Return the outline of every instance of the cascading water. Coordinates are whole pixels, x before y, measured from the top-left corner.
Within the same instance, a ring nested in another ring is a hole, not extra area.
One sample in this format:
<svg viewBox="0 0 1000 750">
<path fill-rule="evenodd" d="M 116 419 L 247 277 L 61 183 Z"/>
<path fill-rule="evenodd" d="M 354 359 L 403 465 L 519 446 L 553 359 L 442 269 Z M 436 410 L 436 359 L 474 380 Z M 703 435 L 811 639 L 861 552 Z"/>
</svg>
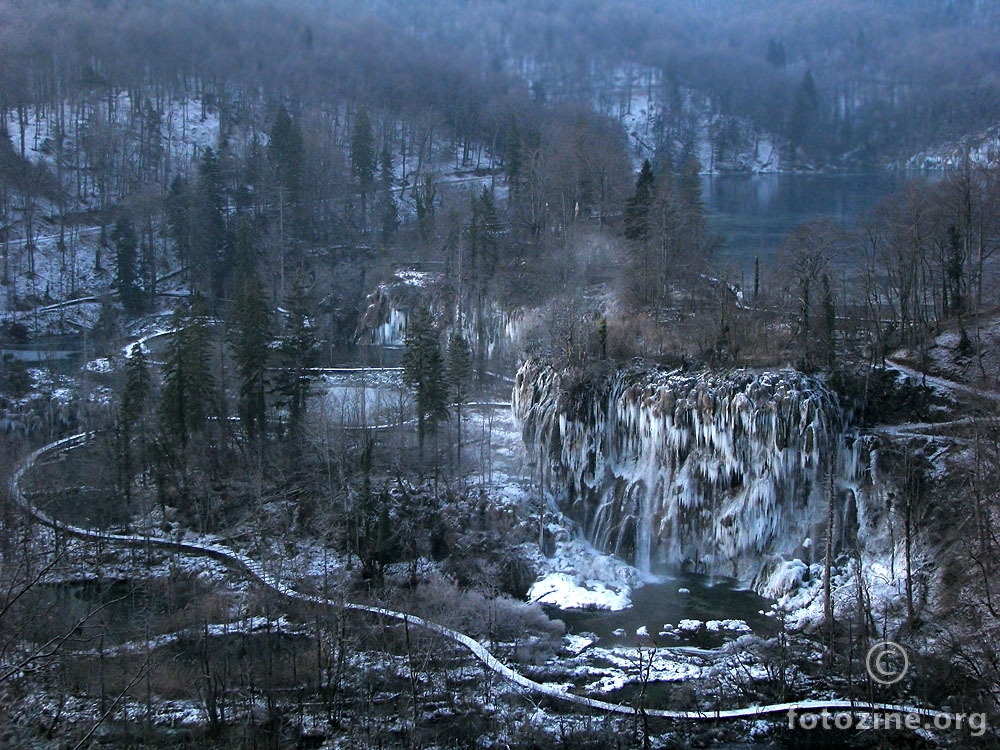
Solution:
<svg viewBox="0 0 1000 750">
<path fill-rule="evenodd" d="M 681 373 L 632 368 L 590 379 L 529 360 L 519 369 L 513 394 L 513 412 L 521 423 L 526 448 L 551 474 L 558 503 L 597 547 L 633 562 L 641 569 L 654 572 L 684 569 L 752 581 L 768 561 L 784 555 L 806 560 L 823 556 L 830 510 L 839 547 L 858 510 L 845 500 L 845 489 L 856 489 L 866 468 L 858 465 L 853 434 L 846 429 L 844 413 L 836 398 L 819 380 L 794 372 Z"/>
</svg>

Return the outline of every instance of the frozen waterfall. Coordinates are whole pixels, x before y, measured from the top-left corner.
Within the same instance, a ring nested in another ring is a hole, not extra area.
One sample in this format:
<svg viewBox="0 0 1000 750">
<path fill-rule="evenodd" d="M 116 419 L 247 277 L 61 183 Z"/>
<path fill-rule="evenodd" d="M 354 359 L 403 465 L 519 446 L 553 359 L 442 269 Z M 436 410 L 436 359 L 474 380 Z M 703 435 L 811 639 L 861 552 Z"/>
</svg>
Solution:
<svg viewBox="0 0 1000 750">
<path fill-rule="evenodd" d="M 752 581 L 766 563 L 782 557 L 815 558 L 824 554 L 828 512 L 833 508 L 835 547 L 843 545 L 857 514 L 852 491 L 867 468 L 856 456 L 860 443 L 848 429 L 837 398 L 818 380 L 793 371 L 770 372 L 686 373 L 633 368 L 591 377 L 528 360 L 519 370 L 513 392 L 513 410 L 521 425 L 528 452 L 550 474 L 550 484 L 563 511 L 581 525 L 587 538 L 599 547 L 652 572 L 684 569 Z"/>
</svg>

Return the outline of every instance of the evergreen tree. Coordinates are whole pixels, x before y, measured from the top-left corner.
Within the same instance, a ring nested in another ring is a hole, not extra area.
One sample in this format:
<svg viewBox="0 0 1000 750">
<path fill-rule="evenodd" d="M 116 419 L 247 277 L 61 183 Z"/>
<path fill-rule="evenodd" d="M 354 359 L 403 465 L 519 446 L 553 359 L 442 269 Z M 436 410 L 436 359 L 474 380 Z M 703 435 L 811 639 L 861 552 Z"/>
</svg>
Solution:
<svg viewBox="0 0 1000 750">
<path fill-rule="evenodd" d="M 461 333 L 456 330 L 449 339 L 447 369 L 450 392 L 453 402 L 457 404 L 463 403 L 467 394 L 468 386 L 472 371 L 472 357 L 469 344 Z"/>
<path fill-rule="evenodd" d="M 184 270 L 188 270 L 191 259 L 192 248 L 191 229 L 191 197 L 187 180 L 178 175 L 171 182 L 165 202 L 166 216 L 169 234 L 174 243 L 178 260 Z"/>
<path fill-rule="evenodd" d="M 130 429 L 138 422 L 145 410 L 151 390 L 151 384 L 148 366 L 142 344 L 138 343 L 131 345 L 125 366 L 125 383 L 121 396 L 119 406 L 119 421 Z"/>
<path fill-rule="evenodd" d="M 289 294 L 285 302 L 286 313 L 278 353 L 278 370 L 274 382 L 274 389 L 289 410 L 289 428 L 293 437 L 297 436 L 306 411 L 307 398 L 311 382 L 310 369 L 315 366 L 318 359 L 318 344 L 313 326 L 309 316 L 309 301 L 304 282 L 298 276 L 293 280 Z"/>
<path fill-rule="evenodd" d="M 152 228 L 148 224 L 145 238 L 141 241 L 138 266 L 138 273 L 141 280 L 141 307 L 144 312 L 154 308 L 157 294 L 157 268 L 156 247 L 152 235 Z"/>
<path fill-rule="evenodd" d="M 705 253 L 709 245 L 706 203 L 703 198 L 700 173 L 701 167 L 696 157 L 690 155 L 682 160 L 679 170 L 674 180 L 675 185 L 674 194 L 677 205 L 678 220 L 677 233 L 674 239 L 673 258 L 667 258 L 666 265 L 671 266 L 686 255 L 697 257 Z"/>
<path fill-rule="evenodd" d="M 753 291 L 752 301 L 755 306 L 757 304 L 760 291 L 760 280 L 761 282 L 760 270 L 759 255 L 754 257 L 754 268 Z"/>
<path fill-rule="evenodd" d="M 436 207 L 435 209 L 436 191 L 431 174 L 425 174 L 423 187 L 419 189 L 415 183 L 413 190 L 413 195 L 416 209 L 418 234 L 425 247 L 429 245 L 434 235 Z"/>
<path fill-rule="evenodd" d="M 404 352 L 402 359 L 404 383 L 414 391 L 418 418 L 418 430 L 421 458 L 423 454 L 424 438 L 427 431 L 434 431 L 438 422 L 447 418 L 448 387 L 447 376 L 438 338 L 438 333 L 433 323 L 429 309 L 423 305 L 415 311 L 408 321 Z"/>
<path fill-rule="evenodd" d="M 636 183 L 634 195 L 626 200 L 624 215 L 624 235 L 631 240 L 644 240 L 648 234 L 650 209 L 653 199 L 655 184 L 655 177 L 650 163 L 647 158 L 643 163 Z"/>
<path fill-rule="evenodd" d="M 487 296 L 487 284 L 495 276 L 499 262 L 498 252 L 500 227 L 495 202 L 491 193 L 485 187 L 479 196 L 473 196 L 469 232 L 469 245 L 470 265 L 476 309 L 476 352 L 477 368 L 480 380 L 485 377 L 487 353 L 486 315 L 485 306 Z"/>
<path fill-rule="evenodd" d="M 814 132 L 819 110 L 819 97 L 815 81 L 810 70 L 807 70 L 794 96 L 788 127 L 788 135 L 793 151 L 808 145 L 810 141 L 809 136 Z"/>
<path fill-rule="evenodd" d="M 151 389 L 149 371 L 142 345 L 137 343 L 130 348 L 125 367 L 125 382 L 119 400 L 117 431 L 118 447 L 118 463 L 119 485 L 123 488 L 127 504 L 131 499 L 131 492 L 133 473 L 133 463 L 132 440 L 145 412 Z M 142 443 L 140 455 L 145 457 L 145 431 L 140 427 L 139 432 Z"/>
<path fill-rule="evenodd" d="M 500 223 L 495 201 L 489 190 L 485 186 L 479 196 L 474 196 L 472 201 L 470 231 L 469 229 L 470 248 L 473 264 L 473 270 L 484 284 L 495 274 L 499 260 L 498 253 L 499 245 Z"/>
<path fill-rule="evenodd" d="M 304 202 L 302 192 L 302 183 L 305 151 L 303 137 L 298 123 L 294 122 L 285 108 L 281 106 L 270 134 L 268 156 L 277 177 L 282 211 L 288 203 L 288 214 L 294 231 L 302 231 Z"/>
<path fill-rule="evenodd" d="M 467 396 L 468 387 L 472 372 L 472 355 L 468 343 L 459 331 L 455 331 L 449 338 L 447 365 L 447 374 L 451 400 L 456 405 L 456 411 L 458 431 L 458 442 L 457 449 L 459 474 L 461 471 L 462 433 L 462 408 Z"/>
<path fill-rule="evenodd" d="M 357 500 L 353 515 L 349 522 L 349 529 L 351 542 L 350 549 L 357 555 L 362 567 L 361 576 L 367 580 L 382 581 L 387 566 L 399 558 L 400 554 L 399 532 L 398 525 L 393 517 L 393 499 L 387 488 L 383 486 L 379 492 L 373 492 L 367 485 L 361 496 Z"/>
<path fill-rule="evenodd" d="M 350 156 L 352 173 L 356 180 L 360 195 L 362 212 L 361 221 L 363 226 L 367 227 L 367 199 L 374 185 L 375 174 L 377 166 L 373 132 L 369 118 L 366 112 L 362 111 L 357 114 L 352 132 L 350 148 Z"/>
<path fill-rule="evenodd" d="M 378 200 L 378 213 L 380 225 L 380 239 L 383 246 L 387 246 L 391 243 L 399 224 L 398 207 L 392 189 L 392 157 L 387 144 L 383 149 L 380 157 L 381 167 Z"/>
<path fill-rule="evenodd" d="M 263 282 L 255 271 L 244 275 L 231 314 L 228 330 L 229 340 L 239 379 L 238 415 L 246 433 L 251 440 L 266 431 L 266 406 L 267 364 L 271 339 L 271 312 Z"/>
<path fill-rule="evenodd" d="M 127 315 L 134 316 L 143 310 L 143 294 L 139 282 L 137 247 L 138 243 L 136 234 L 132 221 L 123 214 L 117 220 L 110 234 L 116 250 L 116 275 L 114 283 Z"/>
<path fill-rule="evenodd" d="M 225 214 L 226 204 L 220 165 L 212 148 L 207 147 L 198 168 L 197 201 L 195 207 L 195 221 L 192 230 L 194 250 L 192 262 L 204 272 L 192 274 L 192 282 L 205 288 L 198 282 L 207 278 L 211 282 L 207 289 L 216 302 L 224 298 L 230 270 L 227 243 Z M 205 275 L 204 270 L 208 270 L 209 274 Z"/>
<path fill-rule="evenodd" d="M 661 238 L 665 235 L 667 222 L 676 216 L 670 201 L 672 192 L 669 182 L 657 192 L 656 179 L 648 158 L 643 163 L 636 182 L 634 194 L 626 200 L 624 211 L 624 235 L 631 243 L 628 247 L 631 269 L 629 277 L 630 292 L 635 302 L 641 306 L 647 305 L 658 293 L 662 284 L 662 276 L 657 273 L 656 262 L 663 254 L 663 242 L 656 248 L 651 235 L 651 226 L 656 220 Z M 658 200 L 658 210 L 654 213 L 653 209 L 654 199 Z"/>
<path fill-rule="evenodd" d="M 256 238 L 259 232 L 259 227 L 250 219 L 245 217 L 237 221 L 236 229 L 232 232 L 232 272 L 241 285 L 248 276 L 255 274 L 257 266 L 257 255 Z"/>
<path fill-rule="evenodd" d="M 298 124 L 294 122 L 283 104 L 279 109 L 269 137 L 268 155 L 275 167 L 280 182 L 289 194 L 289 199 L 293 204 L 299 200 L 305 148 L 301 131 Z"/>
<path fill-rule="evenodd" d="M 164 431 L 169 438 L 185 446 L 191 434 L 203 428 L 211 411 L 214 382 L 210 367 L 209 346 L 209 326 L 207 306 L 204 299 L 199 293 L 194 293 L 189 303 L 178 305 L 172 317 L 173 335 L 169 344 L 163 369 L 163 383 L 159 408 L 160 421 Z"/>
</svg>

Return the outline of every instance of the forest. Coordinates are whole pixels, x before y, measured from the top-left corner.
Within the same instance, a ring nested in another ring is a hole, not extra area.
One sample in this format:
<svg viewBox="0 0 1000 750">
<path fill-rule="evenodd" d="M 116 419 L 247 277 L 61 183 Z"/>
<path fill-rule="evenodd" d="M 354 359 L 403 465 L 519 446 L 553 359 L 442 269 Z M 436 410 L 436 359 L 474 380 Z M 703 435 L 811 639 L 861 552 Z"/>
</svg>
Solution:
<svg viewBox="0 0 1000 750">
<path fill-rule="evenodd" d="M 0 671 L 0 745 L 15 747 L 583 747 L 800 746 L 806 739 L 773 707 L 818 700 L 966 716 L 965 727 L 885 732 L 886 747 L 991 746 L 1000 717 L 1000 617 L 997 612 L 1000 337 L 1000 8 L 981 0 L 738 0 L 444 0 L 0 0 Z M 898 186 L 869 204 L 802 214 L 745 250 L 708 192 L 749 184 L 763 213 L 771 190 L 819 175 L 849 184 L 859 175 L 892 175 Z M 910 659 L 898 683 L 864 679 L 866 654 L 877 640 L 903 644 Z M 871 744 L 865 732 L 835 732 L 837 747 Z"/>
</svg>

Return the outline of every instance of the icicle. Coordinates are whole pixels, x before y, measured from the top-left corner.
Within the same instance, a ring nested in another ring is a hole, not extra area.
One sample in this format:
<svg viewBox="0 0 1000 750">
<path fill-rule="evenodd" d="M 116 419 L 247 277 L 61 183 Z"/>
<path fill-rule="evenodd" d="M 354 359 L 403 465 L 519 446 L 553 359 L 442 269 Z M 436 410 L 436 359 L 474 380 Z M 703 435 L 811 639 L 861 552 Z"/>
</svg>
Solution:
<svg viewBox="0 0 1000 750">
<path fill-rule="evenodd" d="M 553 368 L 529 360 L 517 374 L 512 401 L 515 416 L 521 421 L 527 449 L 553 462 L 573 504 L 563 509 L 582 523 L 594 545 L 609 552 L 628 552 L 641 570 L 689 567 L 752 579 L 767 556 L 795 550 L 813 531 L 813 519 L 823 517 L 826 462 L 833 440 L 841 440 L 846 426 L 836 398 L 817 380 L 790 371 L 755 373 L 741 371 L 725 374 L 624 370 L 594 387 L 588 401 L 570 414 L 562 398 L 562 375 Z M 862 446 L 842 451 L 841 466 L 836 467 L 845 487 L 859 483 Z"/>
</svg>

